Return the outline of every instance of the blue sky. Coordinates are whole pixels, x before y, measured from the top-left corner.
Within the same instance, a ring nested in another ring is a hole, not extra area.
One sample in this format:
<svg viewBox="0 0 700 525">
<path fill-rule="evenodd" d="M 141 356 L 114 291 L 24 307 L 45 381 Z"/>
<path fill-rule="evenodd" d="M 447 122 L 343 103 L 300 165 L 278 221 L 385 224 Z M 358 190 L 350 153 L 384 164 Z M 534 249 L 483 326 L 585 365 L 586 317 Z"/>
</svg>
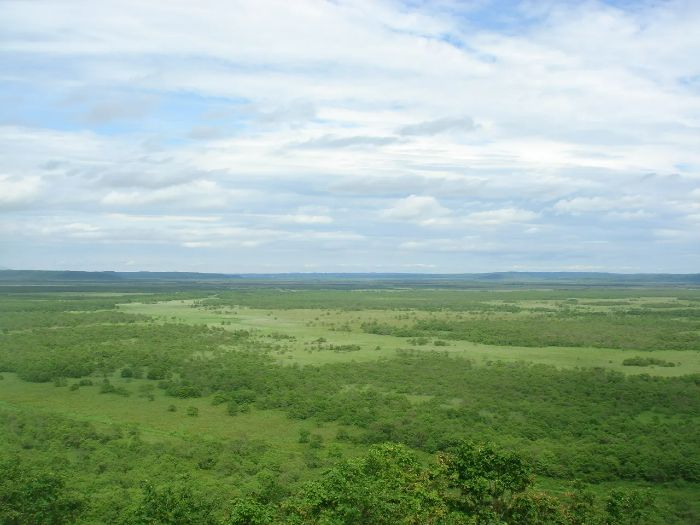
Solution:
<svg viewBox="0 0 700 525">
<path fill-rule="evenodd" d="M 46 2 L 4 1 L 0 8 L 0 268 L 270 272 L 302 271 L 409 272 L 547 271 L 700 272 L 700 14 L 700 3 L 691 1 L 341 1 L 83 2 L 55 0 Z"/>
</svg>

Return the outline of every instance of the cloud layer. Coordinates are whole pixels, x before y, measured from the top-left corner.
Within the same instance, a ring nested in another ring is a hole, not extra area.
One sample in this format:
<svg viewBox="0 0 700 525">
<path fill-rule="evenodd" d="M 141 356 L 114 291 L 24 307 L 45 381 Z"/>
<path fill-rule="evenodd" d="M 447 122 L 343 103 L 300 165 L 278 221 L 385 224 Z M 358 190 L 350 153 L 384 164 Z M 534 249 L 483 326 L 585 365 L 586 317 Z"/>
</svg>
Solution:
<svg viewBox="0 0 700 525">
<path fill-rule="evenodd" d="M 57 0 L 42 2 L 5 1 L 0 6 L 0 266 L 22 268 L 190 270 L 236 272 L 305 271 L 426 271 L 571 270 L 697 272 L 700 268 L 700 61 L 700 4 L 690 1 L 646 2 L 473 2 L 313 1 L 99 2 L 86 9 L 84 3 Z"/>
</svg>

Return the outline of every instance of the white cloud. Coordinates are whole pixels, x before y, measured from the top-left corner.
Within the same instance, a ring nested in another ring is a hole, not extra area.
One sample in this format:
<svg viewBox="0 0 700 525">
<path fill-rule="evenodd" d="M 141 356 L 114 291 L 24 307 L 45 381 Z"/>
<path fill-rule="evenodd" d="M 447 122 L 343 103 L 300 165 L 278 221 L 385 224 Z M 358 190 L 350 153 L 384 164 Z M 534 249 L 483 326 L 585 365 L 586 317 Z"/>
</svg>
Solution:
<svg viewBox="0 0 700 525">
<path fill-rule="evenodd" d="M 445 217 L 450 214 L 450 210 L 444 207 L 433 196 L 425 196 L 412 195 L 395 202 L 392 206 L 382 211 L 381 216 L 389 220 L 407 221 L 416 222 L 425 225 L 435 224 L 441 221 L 450 221 Z"/>
<path fill-rule="evenodd" d="M 607 216 L 612 219 L 629 220 L 637 220 L 648 219 L 655 216 L 653 214 L 644 210 L 636 210 L 634 211 L 613 211 L 608 213 Z"/>
<path fill-rule="evenodd" d="M 400 128 L 397 132 L 401 135 L 408 136 L 433 135 L 448 132 L 454 132 L 459 131 L 466 132 L 470 132 L 475 130 L 477 126 L 471 118 L 467 117 L 457 118 L 447 117 L 439 119 L 407 125 Z"/>
<path fill-rule="evenodd" d="M 322 149 L 345 148 L 364 147 L 376 147 L 391 144 L 397 141 L 396 137 L 376 136 L 351 136 L 343 137 L 332 135 L 326 135 L 303 142 L 294 146 L 299 148 Z"/>
<path fill-rule="evenodd" d="M 695 243 L 700 242 L 700 231 L 696 228 L 689 229 L 675 228 L 657 228 L 652 231 L 653 235 L 658 239 L 665 242 L 684 243 L 690 241 Z"/>
<path fill-rule="evenodd" d="M 191 209 L 195 208 L 206 209 L 222 208 L 228 206 L 237 198 L 242 197 L 241 192 L 223 189 L 216 181 L 199 180 L 189 183 L 151 190 L 139 189 L 124 191 L 109 191 L 101 200 L 102 204 L 109 206 L 122 207 L 126 208 L 159 204 L 170 204 Z"/>
<path fill-rule="evenodd" d="M 281 222 L 286 222 L 300 224 L 329 224 L 333 222 L 333 218 L 329 216 L 325 215 L 292 214 L 294 215 L 283 215 L 276 218 Z"/>
<path fill-rule="evenodd" d="M 647 198 L 637 195 L 627 195 L 617 198 L 596 196 L 594 197 L 577 197 L 570 199 L 563 199 L 554 204 L 553 209 L 558 213 L 566 213 L 576 215 L 597 212 L 614 212 L 617 210 L 628 210 L 632 208 L 638 208 L 643 205 L 647 204 Z M 628 213 L 634 213 L 640 216 L 645 216 L 645 211 L 636 209 L 634 212 L 625 212 Z"/>
<path fill-rule="evenodd" d="M 563 237 L 575 245 L 594 240 L 607 240 L 616 254 L 598 262 L 561 259 L 561 266 L 627 267 L 626 260 L 651 238 L 674 238 L 690 269 L 698 248 L 690 231 L 700 210 L 699 167 L 700 92 L 696 56 L 700 56 L 700 6 L 690 2 L 646 2 L 615 7 L 602 2 L 516 2 L 505 30 L 472 10 L 499 9 L 486 3 L 377 2 L 251 1 L 193 3 L 104 1 L 89 11 L 70 1 L 37 2 L 6 2 L 3 6 L 3 121 L 0 125 L 0 146 L 4 175 L 0 177 L 0 207 L 12 224 L 60 224 L 67 239 L 160 242 L 191 248 L 245 247 L 258 253 L 247 262 L 257 268 L 271 257 L 304 268 L 307 253 L 344 243 L 363 243 L 364 250 L 312 262 L 320 269 L 344 265 L 373 267 L 373 259 L 391 260 L 388 246 L 433 242 L 439 230 L 438 252 L 449 253 L 448 247 L 469 247 L 463 232 L 477 231 L 508 247 L 501 235 L 529 232 L 529 246 L 512 256 L 537 259 L 554 252 Z M 279 257 L 266 252 L 285 238 L 305 249 Z M 133 232 L 126 232 L 108 214 L 128 215 Z M 433 262 L 437 269 L 459 267 L 448 255 Z M 112 260 L 144 260 L 123 248 Z M 644 259 L 648 266 L 669 264 L 670 257 Z M 23 244 L 13 253 L 32 252 L 32 245 Z M 396 268 L 424 262 L 396 260 Z"/>
<path fill-rule="evenodd" d="M 489 226 L 498 226 L 508 224 L 529 222 L 535 220 L 539 214 L 529 210 L 514 208 L 503 208 L 501 209 L 490 210 L 479 212 L 475 212 L 468 215 L 465 219 L 466 223 Z"/>
<path fill-rule="evenodd" d="M 31 176 L 21 177 L 5 175 L 0 175 L 0 209 L 15 207 L 20 205 L 29 203 L 37 197 L 41 189 L 41 179 L 36 176 Z"/>
<path fill-rule="evenodd" d="M 399 245 L 399 249 L 411 251 L 428 252 L 472 252 L 476 253 L 489 252 L 487 253 L 503 250 L 504 245 L 475 237 L 466 237 L 462 238 L 443 238 L 424 240 L 415 240 L 403 242 Z"/>
<path fill-rule="evenodd" d="M 473 212 L 466 214 L 458 214 L 443 206 L 434 197 L 412 195 L 394 203 L 394 205 L 382 212 L 381 216 L 388 219 L 413 222 L 426 226 L 468 225 L 475 226 L 499 226 L 509 224 L 530 222 L 538 218 L 538 214 L 530 210 L 515 208 L 503 208 Z"/>
</svg>

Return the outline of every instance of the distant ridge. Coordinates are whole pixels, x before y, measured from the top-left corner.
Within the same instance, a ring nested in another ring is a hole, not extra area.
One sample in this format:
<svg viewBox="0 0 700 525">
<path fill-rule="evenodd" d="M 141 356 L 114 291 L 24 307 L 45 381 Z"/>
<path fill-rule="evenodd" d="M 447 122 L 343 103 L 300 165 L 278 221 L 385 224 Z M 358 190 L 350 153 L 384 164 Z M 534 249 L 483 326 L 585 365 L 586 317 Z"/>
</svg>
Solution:
<svg viewBox="0 0 700 525">
<path fill-rule="evenodd" d="M 67 282 L 114 283 L 122 283 L 132 281 L 199 281 L 226 280 L 238 278 L 240 276 L 223 274 L 187 272 L 150 272 L 146 271 L 126 272 L 103 271 L 99 272 L 79 271 L 55 271 L 33 270 L 0 270 L 0 282 L 35 283 L 45 283 L 54 282 L 63 283 Z"/>
<path fill-rule="evenodd" d="M 319 287 L 324 286 L 359 287 L 363 285 L 382 286 L 395 286 L 482 287 L 496 284 L 502 286 L 544 285 L 607 286 L 638 286 L 649 285 L 700 286 L 700 274 L 623 274 L 596 272 L 507 272 L 443 274 L 391 273 L 285 273 L 263 274 L 237 274 L 182 272 L 150 272 L 146 271 L 126 272 L 104 271 L 97 272 L 79 271 L 0 270 L 0 284 L 9 285 L 69 284 L 78 283 L 98 285 L 152 283 L 156 284 L 175 283 L 195 283 L 247 286 L 265 285 L 278 286 L 308 285 Z"/>
<path fill-rule="evenodd" d="M 295 284 L 320 287 L 346 287 L 357 288 L 363 285 L 374 287 L 397 287 L 480 288 L 486 288 L 494 286 L 515 288 L 548 286 L 565 287 L 597 286 L 601 287 L 628 286 L 700 286 L 700 274 L 625 274 L 586 272 L 494 272 L 488 273 L 442 274 L 380 273 L 297 273 L 275 274 L 241 274 L 241 283 L 277 283 L 281 286 L 291 286 Z"/>
</svg>

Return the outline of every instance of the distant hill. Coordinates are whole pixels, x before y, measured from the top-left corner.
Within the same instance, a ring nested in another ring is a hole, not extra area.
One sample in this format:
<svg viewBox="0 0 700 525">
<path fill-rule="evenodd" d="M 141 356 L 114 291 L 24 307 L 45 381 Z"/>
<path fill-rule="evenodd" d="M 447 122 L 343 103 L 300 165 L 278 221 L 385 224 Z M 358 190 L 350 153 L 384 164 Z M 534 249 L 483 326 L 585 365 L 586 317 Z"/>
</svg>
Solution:
<svg viewBox="0 0 700 525">
<path fill-rule="evenodd" d="M 344 281 L 349 280 L 364 281 L 447 282 L 504 283 L 552 283 L 643 284 L 700 284 L 700 274 L 623 274 L 596 272 L 495 272 L 493 273 L 434 274 L 388 273 L 290 273 L 268 274 L 240 274 L 241 279 L 284 281 L 290 280 L 311 281 Z"/>
<path fill-rule="evenodd" d="M 180 272 L 121 272 L 107 271 L 99 272 L 77 271 L 53 271 L 31 270 L 0 270 L 0 282 L 7 283 L 58 283 L 75 282 L 98 283 L 126 283 L 132 281 L 201 281 L 226 280 L 239 278 L 235 275 L 218 274 L 210 273 Z"/>
<path fill-rule="evenodd" d="M 700 286 L 700 274 L 626 274 L 583 272 L 506 272 L 451 274 L 371 273 L 290 273 L 268 274 L 236 274 L 181 272 L 113 272 L 14 270 L 0 270 L 0 285 L 7 286 L 27 285 L 32 286 L 82 285 L 103 287 L 111 285 L 140 287 L 149 284 L 156 286 L 179 285 L 190 287 L 271 287 L 354 288 L 374 287 L 379 288 L 409 287 L 426 288 L 487 288 L 495 286 L 509 288 L 532 287 L 633 286 Z"/>
</svg>

